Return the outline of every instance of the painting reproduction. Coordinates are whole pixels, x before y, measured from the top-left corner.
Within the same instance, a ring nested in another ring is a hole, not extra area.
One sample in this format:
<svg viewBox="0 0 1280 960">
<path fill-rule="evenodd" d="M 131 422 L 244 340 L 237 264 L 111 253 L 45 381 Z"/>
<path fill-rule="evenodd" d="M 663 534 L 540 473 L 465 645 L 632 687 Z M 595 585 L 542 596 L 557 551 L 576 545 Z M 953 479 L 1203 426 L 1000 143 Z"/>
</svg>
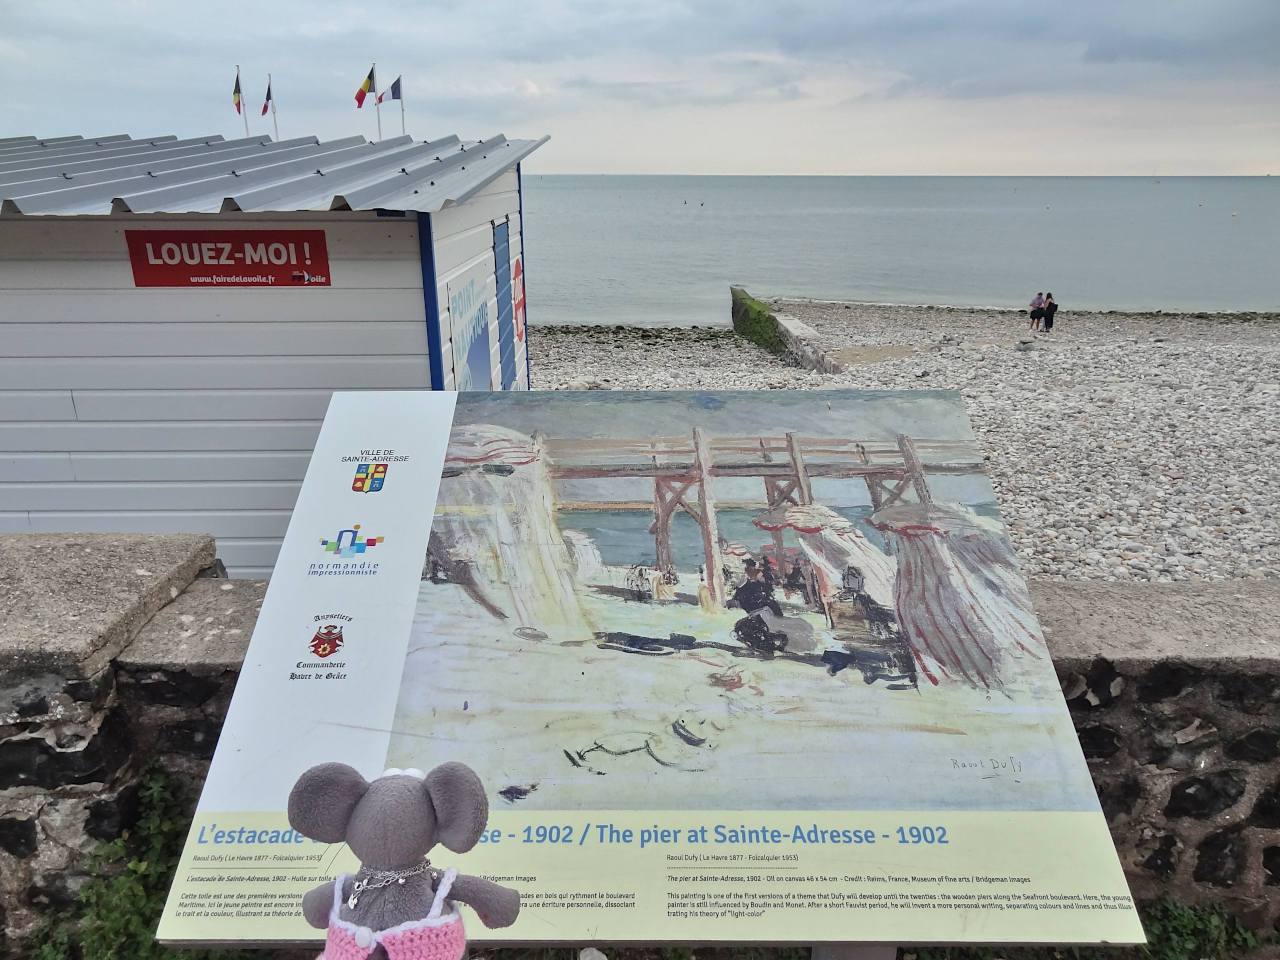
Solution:
<svg viewBox="0 0 1280 960">
<path fill-rule="evenodd" d="M 387 756 L 390 767 L 421 767 L 464 756 L 502 804 L 525 810 L 851 810 L 1096 811 L 1098 803 L 959 395 L 946 392 L 600 393 L 459 394 Z"/>
</svg>

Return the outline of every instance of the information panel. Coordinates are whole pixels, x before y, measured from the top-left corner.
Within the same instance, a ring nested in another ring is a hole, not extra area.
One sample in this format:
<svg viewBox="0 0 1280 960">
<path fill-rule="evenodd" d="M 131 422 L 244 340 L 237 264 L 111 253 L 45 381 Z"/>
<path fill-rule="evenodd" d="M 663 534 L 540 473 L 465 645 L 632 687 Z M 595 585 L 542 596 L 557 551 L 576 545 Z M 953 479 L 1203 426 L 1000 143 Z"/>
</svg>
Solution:
<svg viewBox="0 0 1280 960">
<path fill-rule="evenodd" d="M 518 888 L 523 906 L 515 926 L 491 932 L 468 913 L 468 937 L 483 942 L 1142 942 L 1142 931 L 959 396 L 949 392 L 806 392 L 372 393 L 335 395 L 279 557 L 158 934 L 163 941 L 266 943 L 321 939 L 301 918 L 301 893 L 357 866 L 346 846 L 315 843 L 292 832 L 283 811 L 293 780 L 315 762 L 345 761 L 371 780 L 383 771 L 460 760 L 478 771 L 490 794 L 490 830 L 470 853 L 433 852 L 433 860 Z"/>
</svg>

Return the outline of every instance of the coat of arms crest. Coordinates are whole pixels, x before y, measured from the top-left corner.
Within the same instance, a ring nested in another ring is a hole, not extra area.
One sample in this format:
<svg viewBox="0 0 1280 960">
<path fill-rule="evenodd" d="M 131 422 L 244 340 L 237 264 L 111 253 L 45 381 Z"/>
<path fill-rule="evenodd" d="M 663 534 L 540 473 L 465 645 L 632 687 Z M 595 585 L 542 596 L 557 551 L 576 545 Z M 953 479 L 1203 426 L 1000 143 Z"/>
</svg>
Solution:
<svg viewBox="0 0 1280 960">
<path fill-rule="evenodd" d="M 342 627 L 334 624 L 326 624 L 317 631 L 311 640 L 310 647 L 314 656 L 321 658 L 326 658 L 337 652 L 343 642 Z"/>
</svg>

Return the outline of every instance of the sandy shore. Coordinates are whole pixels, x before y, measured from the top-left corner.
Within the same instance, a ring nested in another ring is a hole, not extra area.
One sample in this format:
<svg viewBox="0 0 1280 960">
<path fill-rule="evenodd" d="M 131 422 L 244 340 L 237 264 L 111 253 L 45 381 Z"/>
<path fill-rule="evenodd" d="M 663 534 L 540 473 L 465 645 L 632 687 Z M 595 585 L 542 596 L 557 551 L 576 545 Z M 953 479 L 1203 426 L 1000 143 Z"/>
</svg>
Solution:
<svg viewBox="0 0 1280 960">
<path fill-rule="evenodd" d="M 704 328 L 536 327 L 529 331 L 534 387 L 541 389 L 949 389 L 961 391 L 988 459 L 991 478 L 1026 574 L 1057 579 L 1170 580 L 1280 577 L 1280 324 L 1274 316 L 1060 312 L 1054 332 L 1021 350 L 1027 323 L 1022 312 L 771 300 L 776 309 L 811 325 L 824 347 L 847 365 L 841 374 L 823 374 L 791 366 L 725 330 Z"/>
</svg>

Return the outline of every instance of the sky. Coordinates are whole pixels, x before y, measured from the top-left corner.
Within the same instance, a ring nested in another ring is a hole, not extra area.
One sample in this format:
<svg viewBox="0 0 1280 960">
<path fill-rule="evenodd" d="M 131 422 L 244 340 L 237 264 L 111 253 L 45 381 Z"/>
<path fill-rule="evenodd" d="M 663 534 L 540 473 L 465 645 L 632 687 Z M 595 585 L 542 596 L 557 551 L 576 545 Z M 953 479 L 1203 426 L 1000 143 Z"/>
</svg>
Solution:
<svg viewBox="0 0 1280 960">
<path fill-rule="evenodd" d="M 558 438 L 690 437 L 694 423 L 705 428 L 710 437 L 781 436 L 792 431 L 804 436 L 895 442 L 900 432 L 919 440 L 944 440 L 967 445 L 943 455 L 925 453 L 938 462 L 977 461 L 975 440 L 964 404 L 955 392 L 919 390 L 909 392 L 732 391 L 666 392 L 639 395 L 626 391 L 600 391 L 584 397 L 571 392 L 460 393 L 453 423 L 498 424 L 528 433 L 539 431 Z M 608 480 L 559 480 L 556 485 L 562 499 L 579 501 L 652 499 L 652 481 L 613 478 Z M 928 486 L 939 498 L 969 503 L 991 503 L 995 500 L 986 474 L 951 476 L 931 475 Z M 864 482 L 815 478 L 813 482 L 818 501 L 834 507 L 870 503 Z M 721 478 L 716 481 L 716 494 L 722 501 L 753 502 L 762 498 L 761 481 Z"/>
<path fill-rule="evenodd" d="M 782 0 L 545 0 L 358 4 L 325 0 L 223 0 L 217 3 L 0 0 L 0 83 L 9 94 L 0 110 L 0 136 L 245 134 L 230 97 L 239 63 L 251 134 L 273 134 L 271 118 L 259 115 L 270 71 L 281 138 L 378 136 L 372 101 L 358 111 L 353 97 L 375 60 L 380 90 L 402 74 L 407 133 L 420 141 L 454 133 L 466 139 L 552 137 L 524 166 L 533 173 L 757 174 L 1257 175 L 1280 172 L 1280 7 L 1276 0 L 858 0 L 795 3 Z M 400 134 L 400 104 L 383 103 L 382 134 Z"/>
</svg>

